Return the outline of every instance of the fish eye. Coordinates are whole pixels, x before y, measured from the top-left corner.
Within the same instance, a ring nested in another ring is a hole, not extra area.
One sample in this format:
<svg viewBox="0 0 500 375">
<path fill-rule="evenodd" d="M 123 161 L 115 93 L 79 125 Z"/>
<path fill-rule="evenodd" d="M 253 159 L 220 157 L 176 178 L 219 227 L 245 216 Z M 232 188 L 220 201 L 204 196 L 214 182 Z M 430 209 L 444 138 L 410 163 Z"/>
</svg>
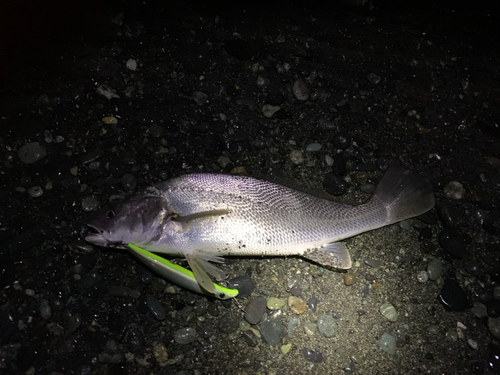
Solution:
<svg viewBox="0 0 500 375">
<path fill-rule="evenodd" d="M 108 210 L 106 214 L 106 216 L 108 219 L 112 219 L 116 215 L 114 211 L 112 210 Z"/>
</svg>

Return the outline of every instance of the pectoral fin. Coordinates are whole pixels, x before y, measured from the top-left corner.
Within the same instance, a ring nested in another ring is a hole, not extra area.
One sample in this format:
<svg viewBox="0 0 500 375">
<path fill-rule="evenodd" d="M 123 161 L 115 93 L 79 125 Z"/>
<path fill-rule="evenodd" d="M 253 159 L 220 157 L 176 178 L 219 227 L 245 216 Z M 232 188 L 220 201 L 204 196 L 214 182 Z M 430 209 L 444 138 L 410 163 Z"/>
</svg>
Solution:
<svg viewBox="0 0 500 375">
<path fill-rule="evenodd" d="M 186 254 L 186 258 L 194 274 L 196 279 L 201 286 L 206 290 L 211 293 L 215 293 L 214 288 L 214 284 L 208 275 L 209 274 L 215 277 L 219 280 L 222 280 L 225 276 L 224 272 L 209 262 L 210 261 L 214 262 L 223 263 L 223 258 L 212 253 L 208 252 L 198 251 L 194 251 L 196 252 Z"/>
<path fill-rule="evenodd" d="M 206 219 L 221 216 L 227 214 L 232 211 L 226 209 L 223 209 L 219 210 L 205 211 L 184 216 L 178 216 L 173 219 L 174 220 L 178 222 L 186 224 L 190 222 L 191 221 L 199 219 Z"/>
<path fill-rule="evenodd" d="M 344 242 L 334 242 L 323 245 L 321 248 L 307 250 L 302 256 L 316 263 L 326 266 L 328 266 L 339 269 L 350 269 L 352 266 L 352 261 L 348 250 Z"/>
</svg>

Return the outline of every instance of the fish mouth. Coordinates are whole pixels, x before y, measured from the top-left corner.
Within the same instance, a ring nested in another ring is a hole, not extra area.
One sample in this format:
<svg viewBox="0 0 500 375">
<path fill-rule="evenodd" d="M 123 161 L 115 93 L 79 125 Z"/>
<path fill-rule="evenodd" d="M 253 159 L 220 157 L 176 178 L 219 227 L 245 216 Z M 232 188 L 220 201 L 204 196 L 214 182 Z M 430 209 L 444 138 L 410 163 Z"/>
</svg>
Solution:
<svg viewBox="0 0 500 375">
<path fill-rule="evenodd" d="M 116 242 L 110 241 L 102 234 L 106 232 L 104 230 L 92 224 L 88 224 L 89 230 L 89 234 L 85 236 L 85 241 L 86 241 L 94 245 L 111 248 L 124 248 L 128 247 L 124 243 L 117 241 Z"/>
</svg>

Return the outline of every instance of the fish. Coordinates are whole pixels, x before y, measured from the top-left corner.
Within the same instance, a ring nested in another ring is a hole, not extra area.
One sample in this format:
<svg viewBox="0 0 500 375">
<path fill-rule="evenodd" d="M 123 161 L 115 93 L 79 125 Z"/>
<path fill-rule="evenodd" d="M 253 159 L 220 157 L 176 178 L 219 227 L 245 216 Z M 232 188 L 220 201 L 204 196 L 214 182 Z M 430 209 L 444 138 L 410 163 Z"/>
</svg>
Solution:
<svg viewBox="0 0 500 375">
<path fill-rule="evenodd" d="M 434 206 L 435 200 L 431 184 L 428 179 L 395 165 L 391 165 L 378 185 L 373 195 L 363 204 L 352 206 L 272 182 L 247 176 L 206 173 L 196 173 L 183 175 L 146 188 L 114 208 L 100 214 L 87 224 L 91 231 L 85 238 L 91 244 L 110 248 L 131 249 L 130 244 L 146 252 L 185 257 L 197 282 L 209 294 L 217 294 L 216 286 L 210 276 L 222 281 L 226 274 L 213 263 L 223 263 L 225 256 L 299 256 L 321 265 L 339 269 L 348 269 L 352 267 L 351 256 L 343 240 L 353 236 L 399 222 L 425 213 Z M 175 272 L 164 266 L 164 274 Z"/>
</svg>

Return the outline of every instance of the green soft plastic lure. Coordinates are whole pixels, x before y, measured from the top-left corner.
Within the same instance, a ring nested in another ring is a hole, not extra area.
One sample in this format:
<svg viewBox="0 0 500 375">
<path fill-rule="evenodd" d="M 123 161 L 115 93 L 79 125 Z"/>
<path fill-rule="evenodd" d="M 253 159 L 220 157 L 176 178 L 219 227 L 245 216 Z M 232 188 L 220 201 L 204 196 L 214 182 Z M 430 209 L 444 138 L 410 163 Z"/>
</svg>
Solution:
<svg viewBox="0 0 500 375">
<path fill-rule="evenodd" d="M 238 294 L 238 290 L 225 288 L 217 284 L 213 284 L 215 290 L 214 294 L 210 293 L 201 287 L 193 273 L 187 269 L 171 262 L 163 258 L 148 251 L 144 250 L 133 244 L 127 244 L 132 254 L 153 270 L 163 277 L 176 284 L 192 291 L 203 294 L 213 296 L 222 300 L 236 297 Z"/>
</svg>

